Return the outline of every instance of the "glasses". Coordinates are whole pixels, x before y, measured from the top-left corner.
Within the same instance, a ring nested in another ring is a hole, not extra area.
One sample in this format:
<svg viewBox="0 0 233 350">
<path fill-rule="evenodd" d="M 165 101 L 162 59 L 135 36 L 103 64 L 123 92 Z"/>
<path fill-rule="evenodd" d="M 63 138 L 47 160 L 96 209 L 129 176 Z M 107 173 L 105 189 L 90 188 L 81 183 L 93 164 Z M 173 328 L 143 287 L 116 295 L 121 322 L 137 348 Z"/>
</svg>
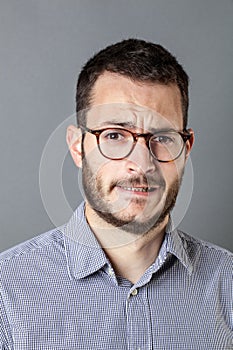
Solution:
<svg viewBox="0 0 233 350">
<path fill-rule="evenodd" d="M 99 151 L 106 158 L 114 160 L 120 160 L 129 156 L 132 152 L 139 138 L 143 137 L 152 156 L 159 162 L 171 162 L 177 159 L 182 154 L 186 141 L 190 139 L 191 135 L 186 129 L 182 132 L 171 130 L 163 130 L 153 133 L 135 133 L 122 128 L 107 128 L 99 130 L 94 130 L 81 126 L 82 131 L 88 132 L 96 136 Z"/>
</svg>

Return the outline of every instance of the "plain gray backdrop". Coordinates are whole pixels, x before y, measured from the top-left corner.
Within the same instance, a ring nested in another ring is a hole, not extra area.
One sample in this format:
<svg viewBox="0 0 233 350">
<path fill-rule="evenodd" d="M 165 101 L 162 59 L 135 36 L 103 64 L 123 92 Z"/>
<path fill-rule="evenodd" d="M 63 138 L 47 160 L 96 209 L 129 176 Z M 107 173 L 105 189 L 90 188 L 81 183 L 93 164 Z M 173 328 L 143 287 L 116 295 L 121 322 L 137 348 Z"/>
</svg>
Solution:
<svg viewBox="0 0 233 350">
<path fill-rule="evenodd" d="M 0 149 L 1 153 L 0 192 L 0 218 L 1 222 L 0 241 L 0 251 L 55 227 L 47 214 L 41 198 L 39 182 L 39 172 L 41 156 L 46 143 L 53 132 L 63 121 L 75 111 L 75 86 L 78 74 L 82 66 L 90 56 L 107 45 L 126 38 L 135 37 L 160 43 L 175 55 L 191 77 L 189 123 L 196 133 L 196 139 L 191 158 L 194 171 L 194 185 L 191 203 L 179 228 L 193 235 L 233 250 L 232 226 L 233 220 L 233 166 L 232 162 L 233 142 L 233 0 L 127 0 L 66 0 L 0 0 L 0 110 L 1 126 Z M 81 202 L 81 196 L 77 182 L 77 172 L 68 154 L 63 165 L 63 179 L 64 193 L 73 210 Z M 65 214 L 61 216 L 61 223 L 69 219 Z"/>
</svg>

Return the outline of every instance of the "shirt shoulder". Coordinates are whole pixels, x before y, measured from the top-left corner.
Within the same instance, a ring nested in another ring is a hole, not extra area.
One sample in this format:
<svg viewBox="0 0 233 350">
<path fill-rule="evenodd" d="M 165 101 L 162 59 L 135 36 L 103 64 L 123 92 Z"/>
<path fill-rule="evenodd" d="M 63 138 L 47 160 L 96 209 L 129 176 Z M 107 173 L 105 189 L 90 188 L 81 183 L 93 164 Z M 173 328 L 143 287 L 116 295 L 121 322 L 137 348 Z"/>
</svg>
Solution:
<svg viewBox="0 0 233 350">
<path fill-rule="evenodd" d="M 57 246 L 63 245 L 63 227 L 56 228 L 36 236 L 26 241 L 12 247 L 7 250 L 0 253 L 0 266 L 4 265 L 5 263 L 10 262 L 17 258 L 24 258 L 28 257 L 32 253 L 36 253 L 40 254 L 41 253 L 49 248 L 53 249 Z"/>
<path fill-rule="evenodd" d="M 188 254 L 194 265 L 206 265 L 206 268 L 210 270 L 213 269 L 223 269 L 227 270 L 231 275 L 233 272 L 233 253 L 230 251 L 217 245 L 200 239 L 187 234 L 182 231 L 178 230 L 178 233 Z"/>
<path fill-rule="evenodd" d="M 31 298 L 36 301 L 38 294 L 33 290 L 36 285 L 40 288 L 48 282 L 46 275 L 51 276 L 51 280 L 56 280 L 58 273 L 62 274 L 64 270 L 64 253 L 63 234 L 61 228 L 56 228 L 17 245 L 5 251 L 0 254 L 0 349 L 13 349 L 14 345 L 14 341 L 12 331 L 12 325 L 14 317 L 17 313 L 13 307 L 18 299 L 20 304 L 26 306 L 31 291 Z M 24 318 L 22 309 L 19 319 Z"/>
</svg>

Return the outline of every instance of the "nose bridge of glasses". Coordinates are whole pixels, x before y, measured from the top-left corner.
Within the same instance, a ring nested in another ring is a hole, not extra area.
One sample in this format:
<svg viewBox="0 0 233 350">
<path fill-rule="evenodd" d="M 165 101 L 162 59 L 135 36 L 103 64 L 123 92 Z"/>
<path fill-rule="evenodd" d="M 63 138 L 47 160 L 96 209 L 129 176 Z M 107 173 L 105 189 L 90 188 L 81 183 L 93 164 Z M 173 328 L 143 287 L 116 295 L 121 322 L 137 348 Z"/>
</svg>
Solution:
<svg viewBox="0 0 233 350">
<path fill-rule="evenodd" d="M 140 138 L 142 143 L 143 142 L 146 146 L 149 152 L 151 152 L 149 144 L 150 140 L 153 135 L 154 134 L 148 133 L 135 133 L 133 134 L 134 138 L 134 142 L 135 144 L 139 142 L 139 140 Z"/>
<path fill-rule="evenodd" d="M 130 156 L 133 157 L 134 157 L 134 153 L 138 160 L 141 159 L 141 161 L 146 162 L 147 164 L 148 161 L 151 162 L 153 158 L 153 163 L 154 161 L 154 157 L 149 146 L 150 138 L 154 135 L 150 133 L 131 133 L 134 139 L 134 143 L 132 148 Z"/>
</svg>

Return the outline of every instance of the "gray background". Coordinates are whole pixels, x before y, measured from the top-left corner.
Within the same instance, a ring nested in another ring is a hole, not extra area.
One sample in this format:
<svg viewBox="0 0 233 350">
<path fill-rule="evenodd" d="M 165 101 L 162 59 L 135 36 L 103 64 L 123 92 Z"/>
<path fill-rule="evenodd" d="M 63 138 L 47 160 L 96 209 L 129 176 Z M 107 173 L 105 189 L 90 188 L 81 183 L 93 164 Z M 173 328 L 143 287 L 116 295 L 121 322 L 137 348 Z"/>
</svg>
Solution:
<svg viewBox="0 0 233 350">
<path fill-rule="evenodd" d="M 179 227 L 193 235 L 233 250 L 232 226 L 233 214 L 233 167 L 232 163 L 233 145 L 233 117 L 232 113 L 233 101 L 233 0 L 178 0 L 174 1 L 160 0 L 101 0 L 95 1 L 65 0 L 0 0 L 0 110 L 1 126 L 0 149 L 1 153 L 0 192 L 0 218 L 1 222 L 0 241 L 0 251 L 54 227 L 42 203 L 39 184 L 39 174 L 40 160 L 45 144 L 57 126 L 70 115 L 74 113 L 75 107 L 74 101 L 76 78 L 81 67 L 90 56 L 108 44 L 130 37 L 136 37 L 160 43 L 176 55 L 191 77 L 189 125 L 196 131 L 196 141 L 191 157 L 194 170 L 194 189 L 190 206 Z M 64 193 L 73 210 L 81 200 L 75 167 L 68 155 L 63 164 L 63 179 Z M 60 223 L 67 220 L 66 213 L 60 214 Z M 59 207 L 59 202 L 53 205 Z"/>
</svg>

